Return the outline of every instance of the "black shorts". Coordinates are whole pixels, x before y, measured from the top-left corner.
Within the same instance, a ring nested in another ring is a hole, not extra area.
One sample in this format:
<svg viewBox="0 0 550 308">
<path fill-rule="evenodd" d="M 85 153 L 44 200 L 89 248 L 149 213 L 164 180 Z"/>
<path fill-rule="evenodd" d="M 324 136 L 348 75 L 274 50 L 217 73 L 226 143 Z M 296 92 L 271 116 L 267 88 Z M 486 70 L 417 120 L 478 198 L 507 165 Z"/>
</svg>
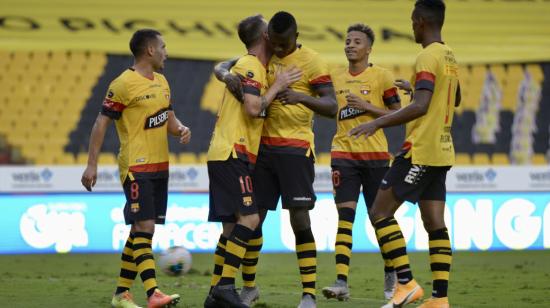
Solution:
<svg viewBox="0 0 550 308">
<path fill-rule="evenodd" d="M 350 201 L 357 202 L 362 185 L 363 195 L 367 208 L 370 209 L 374 203 L 375 197 L 381 182 L 389 168 L 387 167 L 380 167 L 376 168 L 362 167 L 332 166 L 332 176 L 334 199 L 337 204 Z"/>
<path fill-rule="evenodd" d="M 164 224 L 167 208 L 168 186 L 168 178 L 154 178 L 150 179 L 144 178 L 135 178 L 132 181 L 128 175 L 123 183 L 123 188 L 126 198 L 126 203 L 124 209 L 125 224 L 132 224 L 137 221 L 141 221 L 154 219 L 156 224 Z"/>
<path fill-rule="evenodd" d="M 250 173 L 248 164 L 241 160 L 230 157 L 227 161 L 208 161 L 207 164 L 209 179 L 209 212 L 208 221 L 215 222 L 236 222 L 236 213 L 244 216 L 258 213 L 253 190 L 252 179 Z"/>
<path fill-rule="evenodd" d="M 253 174 L 258 207 L 263 209 L 272 210 L 276 210 L 279 199 L 281 196 L 283 209 L 298 208 L 314 209 L 316 198 L 313 188 L 313 183 L 315 175 L 314 168 L 314 158 L 300 155 L 261 152 L 258 157 Z"/>
<path fill-rule="evenodd" d="M 434 166 L 416 165 L 412 164 L 410 158 L 405 158 L 401 155 L 395 158 L 391 167 L 382 181 L 380 188 L 384 190 L 392 187 L 394 195 L 401 201 L 408 201 L 412 203 L 416 203 L 421 200 L 431 200 L 446 201 L 446 175 L 451 166 Z"/>
</svg>

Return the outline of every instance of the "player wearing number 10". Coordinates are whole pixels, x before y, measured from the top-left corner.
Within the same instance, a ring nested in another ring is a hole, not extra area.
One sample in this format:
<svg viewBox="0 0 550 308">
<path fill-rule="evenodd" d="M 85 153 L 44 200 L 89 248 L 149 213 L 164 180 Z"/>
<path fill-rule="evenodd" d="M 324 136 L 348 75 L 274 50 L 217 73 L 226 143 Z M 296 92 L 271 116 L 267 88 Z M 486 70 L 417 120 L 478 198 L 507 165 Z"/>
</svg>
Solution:
<svg viewBox="0 0 550 308">
<path fill-rule="evenodd" d="M 380 128 L 406 123 L 406 140 L 401 154 L 396 157 L 390 169 L 383 180 L 375 200 L 371 217 L 382 252 L 391 258 L 397 274 L 398 282 L 394 297 L 385 307 L 399 307 L 419 299 L 424 295 L 420 285 L 414 280 L 406 251 L 406 244 L 394 214 L 403 201 L 418 202 L 423 222 L 429 238 L 430 267 L 432 272 L 433 286 L 432 297 L 419 307 L 426 308 L 432 307 L 443 308 L 449 307 L 447 295 L 449 275 L 452 259 L 452 252 L 444 217 L 446 193 L 445 181 L 447 172 L 454 163 L 454 150 L 451 135 L 451 128 L 455 106 L 460 103 L 460 90 L 458 78 L 458 66 L 452 49 L 442 42 L 441 34 L 445 13 L 445 5 L 442 0 L 417 0 L 412 15 L 412 26 L 416 42 L 422 44 L 423 50 L 418 54 L 415 66 L 413 101 L 403 109 L 370 122 L 362 124 L 350 131 L 350 135 L 359 135 L 371 136 Z"/>
<path fill-rule="evenodd" d="M 211 291 L 205 302 L 205 307 L 249 307 L 241 301 L 235 290 L 235 276 L 247 251 L 249 241 L 260 221 L 252 185 L 251 172 L 256 161 L 263 124 L 263 115 L 266 107 L 275 99 L 275 95 L 300 77 L 301 73 L 296 69 L 278 74 L 274 83 L 267 90 L 266 66 L 271 54 L 267 44 L 267 24 L 260 14 L 246 18 L 240 22 L 238 28 L 239 37 L 249 51 L 237 61 L 231 72 L 240 76 L 244 95 L 242 103 L 226 89 L 219 110 L 217 120 L 208 152 L 207 166 L 210 183 L 210 202 L 209 221 L 223 222 L 223 232 L 215 256 L 215 265 Z"/>
</svg>

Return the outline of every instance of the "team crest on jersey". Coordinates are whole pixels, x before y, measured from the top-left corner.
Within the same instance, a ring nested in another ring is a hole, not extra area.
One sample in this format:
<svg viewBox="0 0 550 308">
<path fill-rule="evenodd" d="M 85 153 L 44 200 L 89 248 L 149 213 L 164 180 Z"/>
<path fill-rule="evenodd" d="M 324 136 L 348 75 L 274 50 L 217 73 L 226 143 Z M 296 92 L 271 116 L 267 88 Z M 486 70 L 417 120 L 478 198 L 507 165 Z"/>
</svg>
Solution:
<svg viewBox="0 0 550 308">
<path fill-rule="evenodd" d="M 364 110 L 356 109 L 349 106 L 346 106 L 339 110 L 339 119 L 340 121 L 343 120 L 351 119 L 357 117 L 366 113 L 366 111 Z"/>
<path fill-rule="evenodd" d="M 164 125 L 168 119 L 168 108 L 163 108 L 154 114 L 146 118 L 145 125 L 144 129 L 149 129 L 159 127 Z"/>
<path fill-rule="evenodd" d="M 139 203 L 132 203 L 130 209 L 131 212 L 134 213 L 135 213 L 139 212 L 140 208 Z"/>
<path fill-rule="evenodd" d="M 111 90 L 109 90 L 107 96 L 108 98 L 112 98 L 114 95 L 113 91 Z"/>
<path fill-rule="evenodd" d="M 243 205 L 247 206 L 251 206 L 252 204 L 252 197 L 250 196 L 244 196 L 243 199 Z"/>
<path fill-rule="evenodd" d="M 246 76 L 249 78 L 253 78 L 255 76 L 253 72 L 251 71 L 247 71 Z"/>
</svg>

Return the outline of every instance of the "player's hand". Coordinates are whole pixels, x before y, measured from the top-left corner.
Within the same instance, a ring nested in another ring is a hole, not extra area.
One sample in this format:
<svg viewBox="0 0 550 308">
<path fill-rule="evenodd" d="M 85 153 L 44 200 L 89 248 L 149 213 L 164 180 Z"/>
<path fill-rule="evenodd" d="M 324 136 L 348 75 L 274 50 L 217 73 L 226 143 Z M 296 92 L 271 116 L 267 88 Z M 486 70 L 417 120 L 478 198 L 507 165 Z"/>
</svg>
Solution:
<svg viewBox="0 0 550 308">
<path fill-rule="evenodd" d="M 348 132 L 348 136 L 354 136 L 355 138 L 356 139 L 363 135 L 365 136 L 365 138 L 372 136 L 379 128 L 375 120 L 369 122 L 361 124 L 356 127 L 352 129 Z"/>
<path fill-rule="evenodd" d="M 226 85 L 227 88 L 234 97 L 242 103 L 244 102 L 244 96 L 242 88 L 242 81 L 243 77 L 239 75 L 235 75 L 230 73 L 223 75 L 223 81 Z"/>
<path fill-rule="evenodd" d="M 179 126 L 178 129 L 179 133 L 180 131 L 179 139 L 179 143 L 182 144 L 186 144 L 190 142 L 191 138 L 191 131 L 188 127 L 184 126 Z"/>
<path fill-rule="evenodd" d="M 395 86 L 404 91 L 405 91 L 406 94 L 409 95 L 412 93 L 412 90 L 410 82 L 406 80 L 402 79 L 396 79 L 394 83 Z"/>
<path fill-rule="evenodd" d="M 356 95 L 351 93 L 347 95 L 346 96 L 347 105 L 352 108 L 360 110 L 369 111 L 371 106 L 370 102 L 366 101 L 364 101 Z"/>
<path fill-rule="evenodd" d="M 276 78 L 274 84 L 276 86 L 280 88 L 278 89 L 284 89 L 288 87 L 292 84 L 297 81 L 301 78 L 302 74 L 301 70 L 296 67 L 291 67 L 291 68 L 285 71 L 280 71 L 276 73 Z"/>
<path fill-rule="evenodd" d="M 82 185 L 86 188 L 87 191 L 92 191 L 92 187 L 95 186 L 97 178 L 97 166 L 92 166 L 88 165 L 83 174 L 81 180 Z"/>
<path fill-rule="evenodd" d="M 302 99 L 303 94 L 295 91 L 289 88 L 286 88 L 278 93 L 277 95 L 277 99 L 282 103 L 285 105 L 288 104 L 294 105 L 300 103 Z"/>
</svg>

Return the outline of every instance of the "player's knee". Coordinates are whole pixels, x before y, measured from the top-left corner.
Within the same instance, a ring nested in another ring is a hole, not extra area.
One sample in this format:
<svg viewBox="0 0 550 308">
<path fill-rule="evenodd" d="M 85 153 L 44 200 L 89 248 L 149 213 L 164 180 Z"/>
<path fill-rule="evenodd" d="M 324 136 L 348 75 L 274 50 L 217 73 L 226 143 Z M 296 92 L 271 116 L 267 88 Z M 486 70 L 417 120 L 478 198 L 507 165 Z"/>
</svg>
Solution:
<svg viewBox="0 0 550 308">
<path fill-rule="evenodd" d="M 293 230 L 295 231 L 299 231 L 307 229 L 311 227 L 310 225 L 310 221 L 309 212 L 307 209 L 292 209 L 294 210 L 290 210 L 290 222 Z"/>
<path fill-rule="evenodd" d="M 138 221 L 134 222 L 133 227 L 136 233 L 137 232 L 141 232 L 153 234 L 155 230 L 155 221 L 153 220 L 144 220 L 142 221 Z"/>
<path fill-rule="evenodd" d="M 240 216 L 239 219 L 239 224 L 240 224 L 252 230 L 254 230 L 258 227 L 260 222 L 260 218 L 258 214 L 250 214 L 252 215 Z"/>
<path fill-rule="evenodd" d="M 438 217 L 422 216 L 423 224 L 426 231 L 429 232 L 440 229 L 445 228 L 445 223 L 443 217 Z"/>
</svg>

